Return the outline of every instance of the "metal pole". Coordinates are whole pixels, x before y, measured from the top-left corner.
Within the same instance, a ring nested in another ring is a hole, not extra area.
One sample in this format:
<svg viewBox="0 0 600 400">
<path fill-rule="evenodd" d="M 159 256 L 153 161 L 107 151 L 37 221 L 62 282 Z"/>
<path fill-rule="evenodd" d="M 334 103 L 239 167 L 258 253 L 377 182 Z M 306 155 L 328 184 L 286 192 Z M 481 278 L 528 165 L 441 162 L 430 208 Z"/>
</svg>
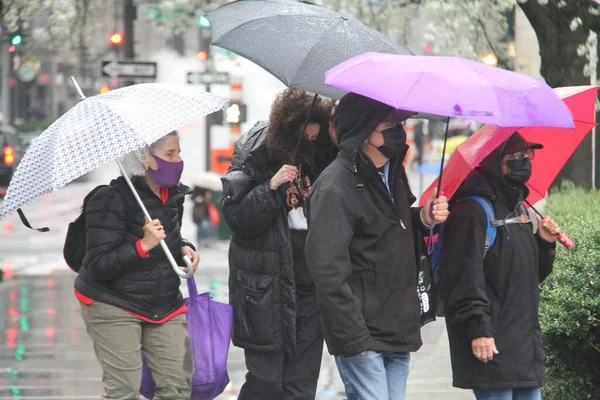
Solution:
<svg viewBox="0 0 600 400">
<path fill-rule="evenodd" d="M 3 42 L 0 46 L 2 65 L 2 75 L 1 79 L 2 91 L 2 103 L 3 125 L 7 126 L 11 124 L 11 100 L 10 91 L 8 83 L 10 77 L 11 61 L 11 56 L 8 52 L 8 45 Z"/>
<path fill-rule="evenodd" d="M 124 54 L 125 60 L 133 61 L 135 58 L 135 54 L 134 47 L 135 43 L 134 38 L 134 21 L 136 18 L 136 8 L 133 3 L 133 0 L 124 0 L 124 10 L 123 14 L 124 22 Z M 129 80 L 124 82 L 125 87 L 126 86 L 134 84 L 135 81 Z"/>
<path fill-rule="evenodd" d="M 58 67 L 57 58 L 55 52 L 51 56 L 51 79 L 50 83 L 51 93 L 51 106 L 50 119 L 55 121 L 58 117 L 58 86 L 56 82 L 56 78 L 58 74 Z"/>
<path fill-rule="evenodd" d="M 213 123 L 213 118 L 211 113 L 205 117 L 205 132 L 206 138 L 205 136 L 206 156 L 206 172 L 211 171 L 211 131 L 210 129 Z M 209 93 L 211 92 L 211 85 L 206 83 L 206 92 Z"/>
<path fill-rule="evenodd" d="M 590 52 L 589 56 L 590 62 L 590 84 L 593 86 L 597 85 L 598 80 L 597 77 L 598 51 L 598 35 L 594 32 L 590 32 L 591 37 L 589 50 Z M 592 189 L 596 189 L 596 160 L 597 156 L 596 152 L 597 148 L 596 138 L 597 132 L 596 126 L 592 129 L 591 138 L 592 164 Z M 598 111 L 598 101 L 596 98 L 595 107 L 595 116 Z"/>
</svg>

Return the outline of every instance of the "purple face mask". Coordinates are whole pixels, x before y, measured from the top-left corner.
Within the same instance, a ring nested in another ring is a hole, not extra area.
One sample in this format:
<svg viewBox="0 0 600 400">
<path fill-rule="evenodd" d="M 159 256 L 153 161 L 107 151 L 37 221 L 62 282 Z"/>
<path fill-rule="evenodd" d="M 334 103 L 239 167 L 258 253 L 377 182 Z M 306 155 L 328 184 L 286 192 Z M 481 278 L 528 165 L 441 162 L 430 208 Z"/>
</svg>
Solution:
<svg viewBox="0 0 600 400">
<path fill-rule="evenodd" d="M 177 162 L 172 162 L 166 161 L 158 157 L 154 156 L 155 161 L 156 160 L 158 168 L 155 170 L 148 168 L 149 173 L 153 180 L 161 187 L 166 188 L 170 188 L 174 187 L 179 183 L 184 166 L 183 161 Z"/>
</svg>

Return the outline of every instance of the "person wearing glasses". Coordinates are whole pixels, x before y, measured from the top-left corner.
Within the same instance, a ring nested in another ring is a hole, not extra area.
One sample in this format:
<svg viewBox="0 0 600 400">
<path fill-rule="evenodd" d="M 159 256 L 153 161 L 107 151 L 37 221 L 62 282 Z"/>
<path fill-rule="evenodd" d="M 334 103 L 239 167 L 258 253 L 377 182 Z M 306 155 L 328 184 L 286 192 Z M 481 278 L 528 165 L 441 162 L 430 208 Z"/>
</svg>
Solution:
<svg viewBox="0 0 600 400">
<path fill-rule="evenodd" d="M 450 201 L 451 214 L 444 228 L 444 243 L 441 255 L 439 274 L 440 291 L 443 300 L 452 361 L 454 387 L 473 390 L 477 400 L 541 400 L 541 388 L 545 383 L 544 356 L 538 312 L 540 295 L 539 285 L 552 271 L 555 255 L 555 241 L 560 229 L 548 216 L 542 219 L 538 216 L 537 233 L 523 203 L 530 191 L 526 185 L 532 173 L 531 159 L 544 147 L 540 144 L 527 141 L 517 132 L 488 156 L 468 177 Z M 487 219 L 496 230 L 496 237 L 489 249 L 486 243 Z M 484 209 L 472 196 L 484 198 L 494 209 L 489 218 Z"/>
</svg>

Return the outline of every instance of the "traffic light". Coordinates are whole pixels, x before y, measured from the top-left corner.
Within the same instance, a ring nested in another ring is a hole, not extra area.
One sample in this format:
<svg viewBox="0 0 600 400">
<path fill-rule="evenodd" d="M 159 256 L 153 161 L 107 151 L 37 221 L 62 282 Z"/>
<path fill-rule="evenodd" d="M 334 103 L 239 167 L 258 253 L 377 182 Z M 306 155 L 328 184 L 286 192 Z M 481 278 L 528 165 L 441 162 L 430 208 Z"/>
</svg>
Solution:
<svg viewBox="0 0 600 400">
<path fill-rule="evenodd" d="M 22 43 L 23 39 L 23 38 L 22 34 L 18 33 L 13 33 L 11 36 L 10 41 L 11 45 L 16 46 L 20 45 Z"/>
<path fill-rule="evenodd" d="M 101 86 L 100 90 L 100 94 L 103 94 L 109 92 L 110 90 L 109 86 L 105 85 L 104 85 L 102 86 Z"/>
<path fill-rule="evenodd" d="M 118 47 L 122 45 L 123 41 L 123 37 L 119 32 L 115 32 L 111 34 L 110 38 L 110 42 L 112 47 Z"/>
<path fill-rule="evenodd" d="M 210 22 L 207 17 L 206 14 L 202 14 L 198 19 L 197 21 L 197 25 L 202 29 L 206 29 L 210 28 Z"/>
<path fill-rule="evenodd" d="M 199 50 L 197 54 L 197 58 L 200 60 L 204 61 L 208 59 L 208 54 L 207 50 Z"/>
<path fill-rule="evenodd" d="M 246 122 L 247 118 L 247 108 L 246 104 L 241 103 L 237 102 L 232 102 L 224 111 L 224 118 L 225 122 L 229 124 L 234 125 L 240 124 Z"/>
<path fill-rule="evenodd" d="M 200 33 L 198 52 L 197 53 L 197 58 L 203 61 L 207 60 L 209 58 L 210 40 L 206 38 L 203 34 L 203 32 Z"/>
<path fill-rule="evenodd" d="M 212 32 L 210 22 L 206 16 L 206 14 L 202 14 L 196 21 L 199 28 L 199 43 L 197 55 L 197 59 L 204 61 L 208 60 L 210 55 L 210 47 Z"/>
</svg>

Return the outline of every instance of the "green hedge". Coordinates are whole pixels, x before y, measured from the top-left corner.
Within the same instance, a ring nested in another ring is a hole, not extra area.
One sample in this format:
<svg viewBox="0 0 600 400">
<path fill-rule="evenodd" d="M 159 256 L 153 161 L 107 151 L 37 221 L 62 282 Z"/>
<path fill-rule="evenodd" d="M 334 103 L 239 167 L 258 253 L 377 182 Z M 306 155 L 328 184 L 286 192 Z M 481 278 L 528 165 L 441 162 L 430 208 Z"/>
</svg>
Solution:
<svg viewBox="0 0 600 400">
<path fill-rule="evenodd" d="M 552 192 L 548 199 L 546 211 L 578 245 L 576 252 L 567 252 L 559 243 L 553 273 L 542 285 L 542 294 L 540 314 L 546 355 L 546 364 L 549 383 L 544 389 L 544 400 L 577 400 L 600 399 L 600 191 L 591 192 L 575 187 L 570 183 L 565 183 L 559 191 Z"/>
</svg>

